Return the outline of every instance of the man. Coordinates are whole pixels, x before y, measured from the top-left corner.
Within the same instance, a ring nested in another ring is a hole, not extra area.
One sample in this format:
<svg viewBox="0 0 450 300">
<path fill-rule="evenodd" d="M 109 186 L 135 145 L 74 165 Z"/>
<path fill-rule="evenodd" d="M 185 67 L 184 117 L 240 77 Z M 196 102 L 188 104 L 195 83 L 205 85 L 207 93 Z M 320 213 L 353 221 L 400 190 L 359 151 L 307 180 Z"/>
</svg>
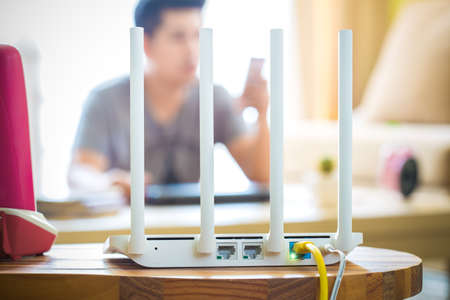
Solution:
<svg viewBox="0 0 450 300">
<path fill-rule="evenodd" d="M 154 183 L 196 182 L 199 178 L 199 91 L 198 82 L 195 76 L 199 56 L 198 42 L 201 23 L 201 11 L 205 0 L 141 0 L 135 10 L 135 24 L 144 28 L 144 48 L 148 63 L 144 76 L 145 94 L 145 145 L 146 161 L 145 165 L 148 181 Z M 74 143 L 72 164 L 69 173 L 69 182 L 72 187 L 81 187 L 92 184 L 91 176 L 84 175 L 102 174 L 108 183 L 122 187 L 129 194 L 129 166 L 130 162 L 129 143 L 130 122 L 129 117 L 129 77 L 114 80 L 101 85 L 92 91 L 85 106 Z M 249 179 L 260 182 L 267 182 L 269 177 L 269 132 L 266 120 L 268 97 L 266 81 L 259 75 L 247 83 L 242 96 L 234 101 L 223 87 L 214 86 L 214 94 L 215 142 L 224 143 L 232 155 Z M 254 106 L 259 113 L 257 131 L 250 133 L 246 131 L 241 115 L 236 110 L 236 100 L 241 107 Z"/>
</svg>

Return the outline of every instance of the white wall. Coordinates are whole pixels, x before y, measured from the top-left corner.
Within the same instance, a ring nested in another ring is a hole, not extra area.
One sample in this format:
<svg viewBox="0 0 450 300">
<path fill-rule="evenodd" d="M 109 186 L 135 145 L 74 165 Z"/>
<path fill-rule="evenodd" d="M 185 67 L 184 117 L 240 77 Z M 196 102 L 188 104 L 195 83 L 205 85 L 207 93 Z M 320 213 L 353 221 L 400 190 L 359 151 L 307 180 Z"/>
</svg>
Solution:
<svg viewBox="0 0 450 300">
<path fill-rule="evenodd" d="M 83 103 L 90 89 L 103 80 L 128 72 L 128 29 L 132 23 L 131 12 L 134 5 L 134 1 L 84 0 L 66 0 L 62 1 L 42 0 L 1 0 L 0 5 L 0 43 L 14 44 L 24 39 L 31 39 L 38 47 L 41 54 L 41 88 L 43 99 L 41 120 L 42 143 L 44 148 L 42 192 L 54 196 L 63 195 L 67 190 L 65 175 L 70 156 L 70 149 Z"/>
</svg>

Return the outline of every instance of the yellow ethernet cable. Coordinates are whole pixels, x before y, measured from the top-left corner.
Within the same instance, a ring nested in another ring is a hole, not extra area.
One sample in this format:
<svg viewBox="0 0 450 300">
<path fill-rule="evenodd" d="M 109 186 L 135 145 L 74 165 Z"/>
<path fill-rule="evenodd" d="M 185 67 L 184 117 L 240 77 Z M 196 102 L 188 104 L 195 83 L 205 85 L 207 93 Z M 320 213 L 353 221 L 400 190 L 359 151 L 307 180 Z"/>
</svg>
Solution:
<svg viewBox="0 0 450 300">
<path fill-rule="evenodd" d="M 328 284 L 327 273 L 323 257 L 321 252 L 319 248 L 311 242 L 307 241 L 303 242 L 298 242 L 294 244 L 293 249 L 297 254 L 313 253 L 312 254 L 316 262 L 320 278 L 320 295 L 319 300 L 328 300 Z"/>
</svg>

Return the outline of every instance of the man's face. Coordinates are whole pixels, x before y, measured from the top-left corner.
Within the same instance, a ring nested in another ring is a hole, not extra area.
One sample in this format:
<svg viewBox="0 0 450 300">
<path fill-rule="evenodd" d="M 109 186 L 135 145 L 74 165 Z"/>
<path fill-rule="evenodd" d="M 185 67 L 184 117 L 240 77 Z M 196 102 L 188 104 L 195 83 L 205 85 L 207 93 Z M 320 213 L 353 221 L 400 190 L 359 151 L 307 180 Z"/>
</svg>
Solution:
<svg viewBox="0 0 450 300">
<path fill-rule="evenodd" d="M 194 79 L 198 60 L 199 51 L 198 47 L 199 29 L 201 25 L 201 13 L 200 9 L 168 9 L 161 14 L 161 22 L 154 32 L 152 36 L 145 36 L 145 52 L 151 63 L 151 66 L 158 75 L 169 81 L 179 84 L 184 84 L 189 82 Z"/>
</svg>

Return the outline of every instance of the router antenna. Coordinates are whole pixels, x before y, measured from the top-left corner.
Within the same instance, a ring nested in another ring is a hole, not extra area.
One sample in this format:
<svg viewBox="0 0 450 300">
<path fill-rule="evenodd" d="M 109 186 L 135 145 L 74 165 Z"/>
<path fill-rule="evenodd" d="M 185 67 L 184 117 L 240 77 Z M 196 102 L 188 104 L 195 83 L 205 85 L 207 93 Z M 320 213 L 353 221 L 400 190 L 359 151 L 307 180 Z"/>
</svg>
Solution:
<svg viewBox="0 0 450 300">
<path fill-rule="evenodd" d="M 144 210 L 145 206 L 144 202 L 145 194 L 144 167 L 145 169 L 144 136 L 144 62 L 143 39 L 143 28 L 139 27 L 134 27 L 130 29 L 130 155 L 131 161 L 130 165 L 131 181 L 131 234 L 128 247 L 128 253 L 133 254 L 144 254 L 145 238 Z"/>
<path fill-rule="evenodd" d="M 338 61 L 338 108 L 339 130 L 339 158 L 338 162 L 339 174 L 338 219 L 338 228 L 336 236 L 335 245 L 338 249 L 345 251 L 353 250 L 352 231 L 352 77 L 352 30 L 339 30 Z"/>
<path fill-rule="evenodd" d="M 200 92 L 200 165 L 200 197 L 201 215 L 200 234 L 197 251 L 201 253 L 213 253 L 216 246 L 214 232 L 214 140 L 213 131 L 214 133 L 213 88 L 213 33 L 211 28 L 202 28 L 200 31 L 200 82 L 199 86 Z"/>
<path fill-rule="evenodd" d="M 283 236 L 284 231 L 283 226 L 283 157 L 283 33 L 282 29 L 271 29 L 271 48 L 270 52 L 271 57 L 270 106 L 270 229 L 267 250 L 270 252 L 282 252 Z"/>
</svg>

